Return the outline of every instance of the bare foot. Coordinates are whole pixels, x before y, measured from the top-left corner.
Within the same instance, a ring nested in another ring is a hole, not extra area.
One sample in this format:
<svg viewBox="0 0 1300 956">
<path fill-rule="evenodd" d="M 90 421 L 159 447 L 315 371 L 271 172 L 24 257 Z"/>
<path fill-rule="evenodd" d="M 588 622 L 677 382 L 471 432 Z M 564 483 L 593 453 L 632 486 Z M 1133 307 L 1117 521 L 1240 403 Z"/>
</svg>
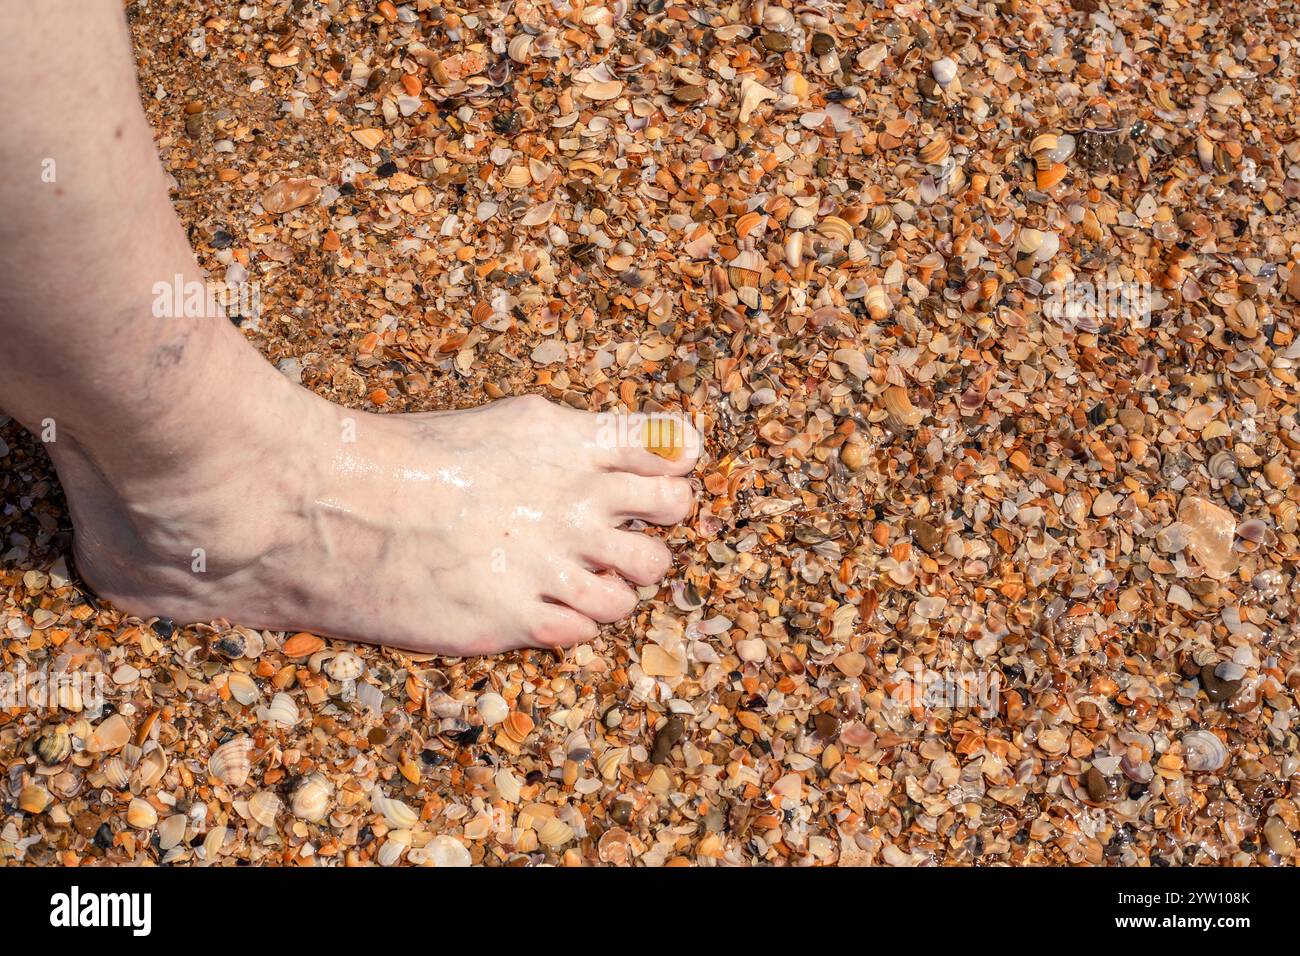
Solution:
<svg viewBox="0 0 1300 956">
<path fill-rule="evenodd" d="M 660 540 L 619 527 L 632 518 L 669 526 L 687 517 L 694 495 L 685 475 L 694 467 L 699 443 L 693 428 L 679 426 L 680 457 L 671 461 L 645 448 L 646 419 L 576 412 L 533 396 L 505 400 L 463 412 L 381 416 L 346 410 L 295 388 L 289 406 L 267 411 L 241 445 L 217 444 L 213 455 L 161 472 L 110 476 L 72 450 L 62 450 L 57 463 L 72 506 L 78 569 L 97 591 L 128 612 L 194 622 L 222 618 L 259 628 L 298 630 L 449 655 L 489 654 L 523 646 L 562 646 L 591 639 L 600 623 L 616 621 L 632 612 L 638 598 L 630 586 L 657 583 L 670 567 L 670 552 Z"/>
</svg>

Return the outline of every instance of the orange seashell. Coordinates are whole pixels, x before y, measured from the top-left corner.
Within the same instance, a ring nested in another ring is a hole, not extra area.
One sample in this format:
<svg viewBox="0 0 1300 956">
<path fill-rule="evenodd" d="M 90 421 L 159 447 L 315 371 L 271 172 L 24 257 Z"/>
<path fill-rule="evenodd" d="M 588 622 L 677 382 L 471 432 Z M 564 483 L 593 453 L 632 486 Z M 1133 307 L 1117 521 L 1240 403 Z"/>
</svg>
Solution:
<svg viewBox="0 0 1300 956">
<path fill-rule="evenodd" d="M 324 648 L 325 644 L 324 640 L 308 632 L 298 632 L 288 639 L 283 646 L 282 650 L 285 655 L 291 657 L 303 657 L 308 656 Z"/>
<path fill-rule="evenodd" d="M 759 225 L 763 217 L 759 212 L 750 212 L 739 217 L 736 223 L 736 233 L 739 238 L 745 238 Z"/>
<path fill-rule="evenodd" d="M 419 94 L 422 88 L 422 84 L 419 78 L 413 74 L 403 74 L 400 81 L 403 88 L 408 95 L 415 96 Z"/>
<path fill-rule="evenodd" d="M 504 723 L 504 728 L 506 735 L 516 742 L 523 742 L 535 727 L 532 717 L 519 711 L 512 711 Z"/>
<path fill-rule="evenodd" d="M 1039 170 L 1036 175 L 1036 183 L 1038 188 L 1042 190 L 1048 189 L 1062 181 L 1068 171 L 1067 167 L 1061 163 L 1057 163 L 1044 170 Z"/>
</svg>

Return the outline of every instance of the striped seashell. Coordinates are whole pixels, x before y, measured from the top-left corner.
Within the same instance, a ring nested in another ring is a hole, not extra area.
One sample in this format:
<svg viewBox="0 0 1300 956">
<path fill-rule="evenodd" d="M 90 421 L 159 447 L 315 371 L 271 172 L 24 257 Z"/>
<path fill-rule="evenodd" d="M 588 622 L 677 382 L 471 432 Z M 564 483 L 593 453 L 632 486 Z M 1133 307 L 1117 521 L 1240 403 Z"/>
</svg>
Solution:
<svg viewBox="0 0 1300 956">
<path fill-rule="evenodd" d="M 923 413 L 913 405 L 905 388 L 898 386 L 890 386 L 884 390 L 882 398 L 884 407 L 891 420 L 897 425 L 907 429 L 914 428 L 920 424 L 924 417 Z"/>
<path fill-rule="evenodd" d="M 877 284 L 870 287 L 864 295 L 864 303 L 868 313 L 872 319 L 877 321 L 882 320 L 888 316 L 892 310 L 892 304 L 886 291 L 882 285 Z"/>
<path fill-rule="evenodd" d="M 270 791 L 263 790 L 254 794 L 248 801 L 248 809 L 250 817 L 260 825 L 268 827 L 274 826 L 278 814 L 283 807 L 283 802 L 279 796 Z"/>
<path fill-rule="evenodd" d="M 114 789 L 123 789 L 127 787 L 130 778 L 130 774 L 123 759 L 119 756 L 114 756 L 104 762 L 102 768 L 103 775 L 108 786 Z"/>
<path fill-rule="evenodd" d="M 950 156 L 951 149 L 949 141 L 945 133 L 940 132 L 930 139 L 919 151 L 918 155 L 922 162 L 928 165 L 937 165 L 942 163 Z"/>
<path fill-rule="evenodd" d="M 383 815 L 388 824 L 392 827 L 402 829 L 408 829 L 416 825 L 418 821 L 418 814 L 407 804 L 399 800 L 389 798 L 379 794 L 372 798 L 371 805 L 373 811 Z"/>
<path fill-rule="evenodd" d="M 299 711 L 293 699 L 288 693 L 278 692 L 274 697 L 266 712 L 267 718 L 272 724 L 287 727 L 294 727 L 299 721 Z"/>
<path fill-rule="evenodd" d="M 843 219 L 837 216 L 827 216 L 818 225 L 818 231 L 821 235 L 846 245 L 853 240 L 853 227 Z"/>
<path fill-rule="evenodd" d="M 1041 154 L 1050 152 L 1056 149 L 1059 141 L 1056 134 L 1047 133 L 1036 136 L 1032 141 L 1030 145 L 1030 154 L 1036 157 Z"/>
<path fill-rule="evenodd" d="M 252 739 L 245 735 L 240 735 L 220 746 L 214 751 L 208 765 L 209 773 L 223 783 L 235 787 L 241 786 L 246 782 L 251 770 L 251 756 L 253 745 Z"/>
<path fill-rule="evenodd" d="M 519 34 L 512 38 L 507 45 L 507 52 L 510 59 L 517 63 L 525 64 L 531 61 L 532 57 L 534 42 L 532 37 L 526 34 Z"/>
<path fill-rule="evenodd" d="M 302 782 L 294 792 L 291 801 L 291 809 L 295 817 L 310 822 L 319 822 L 327 815 L 331 801 L 332 791 L 329 783 L 318 775 L 313 775 Z"/>
</svg>

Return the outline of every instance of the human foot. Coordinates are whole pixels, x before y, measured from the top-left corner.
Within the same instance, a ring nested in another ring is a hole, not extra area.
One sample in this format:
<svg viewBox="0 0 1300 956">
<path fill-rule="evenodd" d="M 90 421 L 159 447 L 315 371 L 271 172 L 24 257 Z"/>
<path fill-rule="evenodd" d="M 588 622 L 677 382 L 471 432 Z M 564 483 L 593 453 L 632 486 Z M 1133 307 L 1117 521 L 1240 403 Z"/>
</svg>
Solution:
<svg viewBox="0 0 1300 956">
<path fill-rule="evenodd" d="M 530 395 L 455 413 L 377 415 L 348 411 L 295 388 L 291 407 L 264 416 L 235 452 L 228 441 L 203 460 L 191 460 L 163 474 L 108 475 L 67 447 L 55 456 L 73 509 L 78 568 L 89 584 L 125 611 L 186 621 L 227 620 L 268 629 L 295 630 L 452 655 L 488 654 L 525 646 L 564 646 L 595 637 L 598 623 L 613 622 L 632 612 L 637 598 L 629 584 L 650 585 L 667 573 L 671 556 L 662 541 L 619 527 L 631 518 L 669 526 L 688 516 L 694 496 L 686 475 L 697 458 L 698 435 L 687 425 L 677 433 L 681 454 L 671 461 L 644 448 L 655 420 L 577 412 Z"/>
</svg>

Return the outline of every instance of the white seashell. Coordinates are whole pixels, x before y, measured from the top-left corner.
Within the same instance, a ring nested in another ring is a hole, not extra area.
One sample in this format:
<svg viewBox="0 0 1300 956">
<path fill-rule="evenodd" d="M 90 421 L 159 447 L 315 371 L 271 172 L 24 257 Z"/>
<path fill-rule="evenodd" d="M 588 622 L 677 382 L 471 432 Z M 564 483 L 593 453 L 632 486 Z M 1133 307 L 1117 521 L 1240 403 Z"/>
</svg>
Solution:
<svg viewBox="0 0 1300 956">
<path fill-rule="evenodd" d="M 288 727 L 296 725 L 299 719 L 299 712 L 291 696 L 284 692 L 277 692 L 266 712 L 268 721 L 273 724 Z"/>
<path fill-rule="evenodd" d="M 531 61 L 533 48 L 533 38 L 525 34 L 520 34 L 511 39 L 507 47 L 507 52 L 511 60 L 521 64 L 525 64 Z"/>
<path fill-rule="evenodd" d="M 938 84 L 945 87 L 952 83 L 957 76 L 958 66 L 951 58 L 944 57 L 934 61 L 931 66 L 931 72 L 934 79 Z"/>
<path fill-rule="evenodd" d="M 120 756 L 115 756 L 104 762 L 102 769 L 107 784 L 114 789 L 122 789 L 127 786 L 129 779 L 129 773 L 123 760 Z"/>
<path fill-rule="evenodd" d="M 251 768 L 251 755 L 253 744 L 252 739 L 245 735 L 240 735 L 217 748 L 210 759 L 208 767 L 210 774 L 226 785 L 237 787 L 241 786 L 247 781 Z"/>
<path fill-rule="evenodd" d="M 395 828 L 408 829 L 418 824 L 418 814 L 407 804 L 399 800 L 385 797 L 381 794 L 372 798 L 372 810 L 383 815 L 390 826 Z"/>
<path fill-rule="evenodd" d="M 248 674 L 234 673 L 227 678 L 227 686 L 235 700 L 245 706 L 253 704 L 260 696 L 256 682 Z"/>
<path fill-rule="evenodd" d="M 425 856 L 431 865 L 437 867 L 467 867 L 472 865 L 472 859 L 468 850 L 460 841 L 450 835 L 437 835 L 425 848 Z"/>
<path fill-rule="evenodd" d="M 165 752 L 154 743 L 154 748 L 144 755 L 132 772 L 130 780 L 130 787 L 133 793 L 137 794 L 154 788 L 162 778 L 168 766 L 168 760 Z"/>
<path fill-rule="evenodd" d="M 349 680 L 354 680 L 362 675 L 365 670 L 365 665 L 361 658 L 354 653 L 345 651 L 335 656 L 326 662 L 323 669 L 331 679 L 340 681 Z"/>
<path fill-rule="evenodd" d="M 269 827 L 274 826 L 276 818 L 283 806 L 283 802 L 279 796 L 270 791 L 258 791 L 249 799 L 248 804 L 249 815 L 260 825 Z"/>
<path fill-rule="evenodd" d="M 390 833 L 384 843 L 380 848 L 377 857 L 377 862 L 383 867 L 393 866 L 399 861 L 402 854 L 409 846 L 409 835 L 401 831 L 395 831 Z"/>
<path fill-rule="evenodd" d="M 480 696 L 477 701 L 476 706 L 480 715 L 487 726 L 493 726 L 505 720 L 509 712 L 509 706 L 502 696 L 491 691 Z"/>
<path fill-rule="evenodd" d="M 167 817 L 158 827 L 159 848 L 165 852 L 180 844 L 184 837 L 186 829 L 187 817 L 183 814 L 178 813 Z"/>
<path fill-rule="evenodd" d="M 331 788 L 327 781 L 316 774 L 302 782 L 294 792 L 291 802 L 291 809 L 295 816 L 309 822 L 319 822 L 327 815 L 331 800 Z"/>
<path fill-rule="evenodd" d="M 1185 734 L 1181 739 L 1185 763 L 1188 769 L 1197 772 L 1205 772 L 1218 770 L 1226 763 L 1229 755 L 1227 747 L 1218 736 L 1207 731 L 1197 730 Z"/>
</svg>

